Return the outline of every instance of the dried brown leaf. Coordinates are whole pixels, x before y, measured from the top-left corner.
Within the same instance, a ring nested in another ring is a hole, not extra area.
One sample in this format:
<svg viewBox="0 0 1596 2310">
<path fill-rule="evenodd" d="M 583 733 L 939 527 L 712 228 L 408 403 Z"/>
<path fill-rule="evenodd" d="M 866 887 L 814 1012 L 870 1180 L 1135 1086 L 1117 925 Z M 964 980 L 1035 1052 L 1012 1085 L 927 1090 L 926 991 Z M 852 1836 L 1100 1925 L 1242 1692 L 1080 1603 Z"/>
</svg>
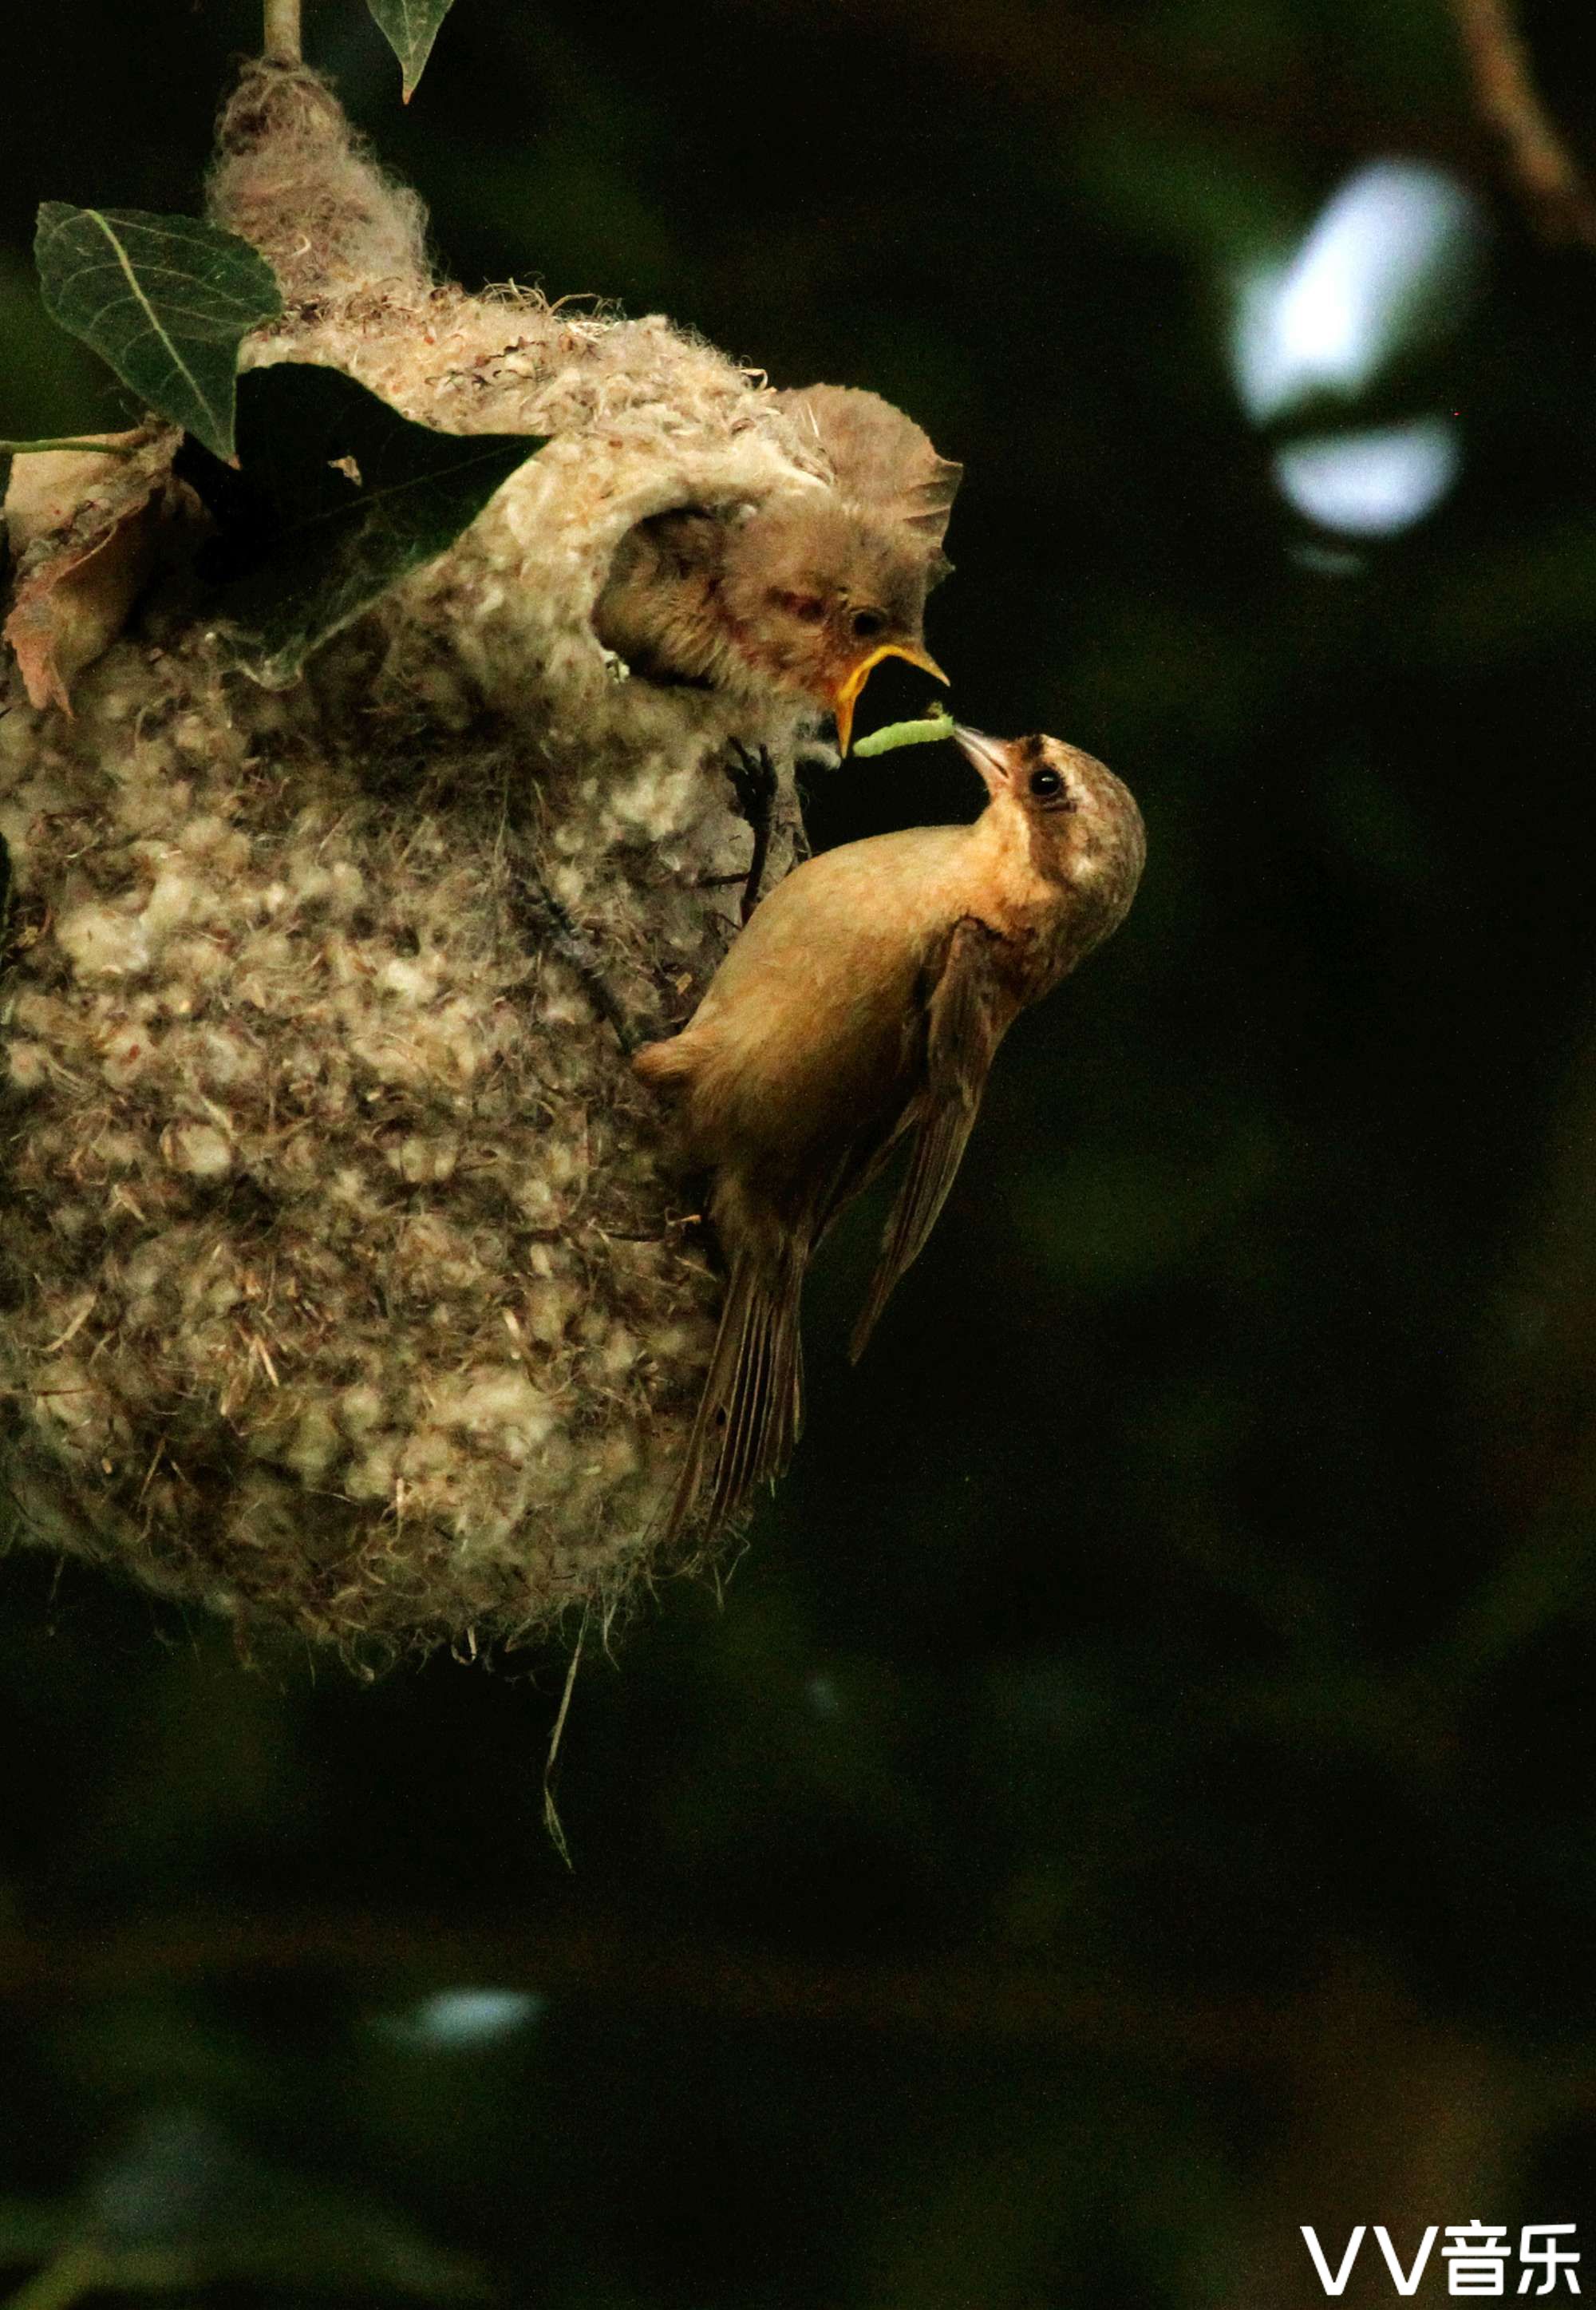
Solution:
<svg viewBox="0 0 1596 2310">
<path fill-rule="evenodd" d="M 167 553 L 177 523 L 186 516 L 187 494 L 171 477 L 170 462 L 178 436 L 119 435 L 106 438 L 121 444 L 140 444 L 143 453 L 133 456 L 84 451 L 33 453 L 14 458 L 4 511 L 17 576 L 13 603 L 2 631 L 17 659 L 30 702 L 38 709 L 53 704 L 70 716 L 72 682 L 121 632 L 135 602 Z"/>
<path fill-rule="evenodd" d="M 141 498 L 148 495 L 150 459 L 139 452 L 153 446 L 153 437 L 142 430 L 84 438 L 107 443 L 105 453 L 88 448 L 18 453 L 13 459 L 3 505 L 13 555 L 20 562 L 44 543 L 66 536 L 86 521 L 91 528 L 99 526 L 107 512 L 117 508 L 130 493 Z"/>
</svg>

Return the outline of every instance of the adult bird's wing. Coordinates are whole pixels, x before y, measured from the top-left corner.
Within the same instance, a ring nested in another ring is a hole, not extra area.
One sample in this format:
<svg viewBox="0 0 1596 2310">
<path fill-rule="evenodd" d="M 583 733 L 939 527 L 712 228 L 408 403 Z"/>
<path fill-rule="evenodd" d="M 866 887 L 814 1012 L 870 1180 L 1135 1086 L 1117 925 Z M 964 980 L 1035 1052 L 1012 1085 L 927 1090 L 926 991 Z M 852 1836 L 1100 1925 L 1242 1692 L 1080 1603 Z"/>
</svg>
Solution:
<svg viewBox="0 0 1596 2310">
<path fill-rule="evenodd" d="M 978 918 L 965 916 L 955 925 L 927 1002 L 927 1080 L 906 1117 L 911 1142 L 907 1168 L 884 1234 L 881 1253 L 851 1341 L 850 1358 L 857 1362 L 898 1281 L 924 1246 L 953 1181 L 975 1120 L 993 1055 L 1017 1008 L 999 966 L 1004 941 Z"/>
<path fill-rule="evenodd" d="M 924 552 L 935 577 L 945 573 L 941 551 L 953 499 L 963 474 L 962 465 L 939 456 L 927 435 L 913 420 L 882 397 L 866 390 L 822 385 L 776 393 L 775 401 L 829 461 L 841 496 L 908 530 Z"/>
</svg>

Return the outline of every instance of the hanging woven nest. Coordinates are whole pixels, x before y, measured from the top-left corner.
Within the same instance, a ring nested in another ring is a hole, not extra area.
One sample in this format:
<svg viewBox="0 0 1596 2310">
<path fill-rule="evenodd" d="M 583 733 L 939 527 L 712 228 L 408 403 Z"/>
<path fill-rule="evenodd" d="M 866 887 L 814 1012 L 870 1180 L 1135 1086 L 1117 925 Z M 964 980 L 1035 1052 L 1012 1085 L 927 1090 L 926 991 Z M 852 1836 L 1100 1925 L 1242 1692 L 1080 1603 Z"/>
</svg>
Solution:
<svg viewBox="0 0 1596 2310">
<path fill-rule="evenodd" d="M 0 1221 L 0 1469 L 22 1537 L 117 1565 L 162 1593 L 361 1650 L 517 1635 L 580 1603 L 607 1606 L 655 1569 L 652 1538 L 703 1374 L 721 1287 L 661 1151 L 655 1107 L 548 926 L 547 893 L 593 946 L 626 1013 L 655 1033 L 684 1019 L 731 940 L 751 838 L 725 772 L 731 740 L 768 746 L 781 782 L 770 873 L 792 862 L 803 711 L 619 678 L 590 621 L 618 544 L 639 519 L 670 507 L 824 486 L 824 468 L 755 379 L 662 318 L 619 321 L 510 291 L 472 296 L 428 274 L 419 206 L 362 154 L 325 85 L 307 72 L 252 65 L 222 120 L 210 213 L 272 261 L 286 310 L 246 347 L 246 362 L 329 364 L 435 429 L 551 436 L 455 544 L 318 651 L 297 682 L 272 690 L 242 671 L 180 553 L 138 566 L 138 604 L 117 639 L 58 634 L 56 694 L 19 639 L 0 716 L 0 821 L 13 879 L 0 981 L 4 1175 Z M 155 432 L 126 455 L 19 458 L 7 506 L 22 610 L 36 567 L 58 567 L 90 506 L 100 537 L 119 490 L 180 533 L 186 508 Z"/>
</svg>

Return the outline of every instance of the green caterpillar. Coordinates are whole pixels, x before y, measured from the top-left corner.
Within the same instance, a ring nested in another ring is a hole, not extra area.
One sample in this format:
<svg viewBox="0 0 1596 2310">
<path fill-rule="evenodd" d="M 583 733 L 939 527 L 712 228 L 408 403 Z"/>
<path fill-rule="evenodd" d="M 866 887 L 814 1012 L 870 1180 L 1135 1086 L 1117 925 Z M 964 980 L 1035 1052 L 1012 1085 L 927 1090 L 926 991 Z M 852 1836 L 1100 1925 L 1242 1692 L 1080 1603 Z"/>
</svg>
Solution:
<svg viewBox="0 0 1596 2310">
<path fill-rule="evenodd" d="M 939 701 L 924 718 L 903 721 L 885 725 L 855 741 L 851 751 L 856 756 L 870 758 L 907 745 L 931 742 L 951 735 L 955 725 L 950 713 Z"/>
</svg>

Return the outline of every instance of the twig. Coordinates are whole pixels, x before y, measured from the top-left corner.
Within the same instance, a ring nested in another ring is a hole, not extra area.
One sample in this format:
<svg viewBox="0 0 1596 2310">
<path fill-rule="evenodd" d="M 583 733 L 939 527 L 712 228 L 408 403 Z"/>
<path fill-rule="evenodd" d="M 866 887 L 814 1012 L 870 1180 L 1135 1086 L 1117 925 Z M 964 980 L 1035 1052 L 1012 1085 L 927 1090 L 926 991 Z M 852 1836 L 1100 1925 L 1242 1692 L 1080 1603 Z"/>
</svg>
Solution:
<svg viewBox="0 0 1596 2310">
<path fill-rule="evenodd" d="M 542 1785 L 544 1825 L 547 1833 L 568 1870 L 573 1867 L 563 1827 L 559 1818 L 553 1790 L 553 1776 L 580 1664 L 588 1623 L 588 1611 L 585 1606 L 580 1628 L 566 1679 L 545 1760 Z"/>
<path fill-rule="evenodd" d="M 83 452 L 111 456 L 133 456 L 139 453 L 134 445 L 89 438 L 64 437 L 26 440 L 0 440 L 0 456 L 64 452 Z"/>
<path fill-rule="evenodd" d="M 611 1026 L 626 1056 L 635 1053 L 642 1038 L 609 983 L 601 950 L 588 934 L 580 929 L 550 889 L 536 867 L 529 860 L 522 862 L 513 881 L 514 893 L 523 916 L 576 976 L 594 1006 Z"/>
<path fill-rule="evenodd" d="M 1503 145 L 1507 166 L 1539 229 L 1550 239 L 1596 245 L 1596 196 L 1548 112 L 1535 82 L 1530 54 L 1514 14 L 1514 0 L 1452 0 L 1462 39 L 1469 60 L 1480 116 Z"/>
<path fill-rule="evenodd" d="M 301 0 L 265 0 L 263 56 L 267 62 L 296 67 L 302 63 L 301 28 Z"/>
</svg>

